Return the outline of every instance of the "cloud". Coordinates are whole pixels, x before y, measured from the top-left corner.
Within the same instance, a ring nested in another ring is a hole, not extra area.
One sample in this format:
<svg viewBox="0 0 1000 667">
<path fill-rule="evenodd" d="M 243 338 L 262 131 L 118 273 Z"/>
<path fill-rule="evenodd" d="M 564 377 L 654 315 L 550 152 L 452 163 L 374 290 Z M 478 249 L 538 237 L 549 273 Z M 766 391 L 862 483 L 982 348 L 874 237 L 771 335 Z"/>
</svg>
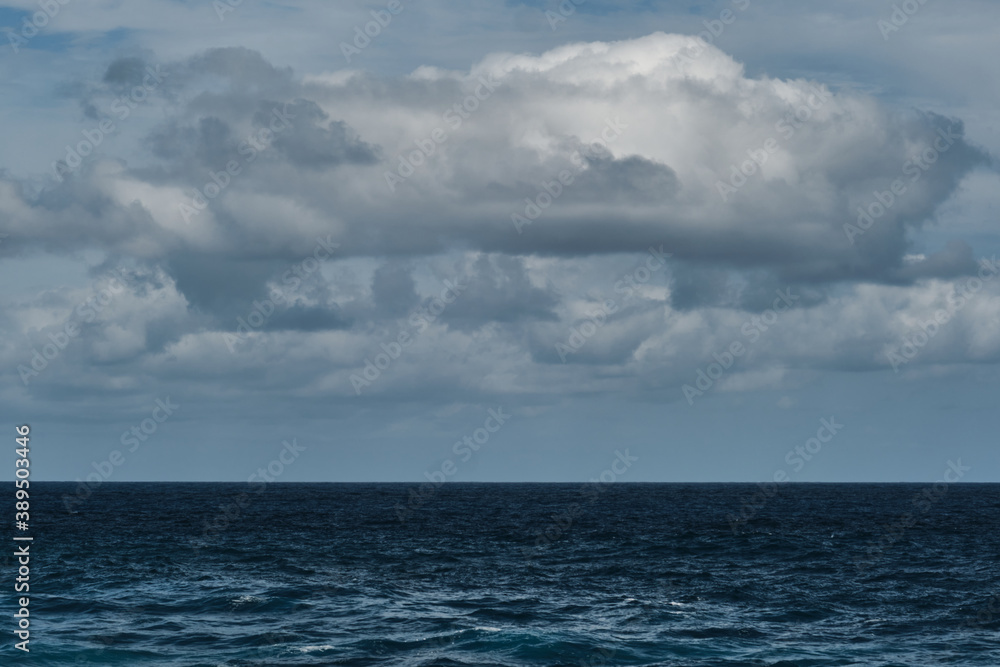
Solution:
<svg viewBox="0 0 1000 667">
<path fill-rule="evenodd" d="M 792 368 L 885 369 L 884 347 L 948 288 L 977 270 L 972 248 L 957 241 L 920 254 L 911 246 L 914 233 L 930 225 L 966 175 L 989 161 L 986 154 L 966 140 L 961 120 L 926 112 L 900 113 L 859 92 L 811 81 L 751 77 L 735 59 L 688 36 L 657 33 L 626 41 L 573 43 L 537 55 L 494 52 L 462 71 L 420 66 L 404 77 L 340 70 L 303 79 L 246 48 L 215 49 L 163 65 L 164 83 L 145 103 L 157 120 L 117 153 L 96 151 L 61 181 L 36 190 L 8 175 L 0 177 L 1 256 L 97 252 L 108 261 L 127 262 L 148 281 L 90 329 L 45 381 L 92 382 L 106 392 L 134 386 L 147 374 L 208 376 L 206 393 L 225 385 L 236 395 L 266 373 L 276 391 L 290 387 L 345 399 L 353 396 L 349 379 L 380 339 L 407 327 L 411 314 L 429 307 L 447 279 L 468 285 L 367 395 L 466 395 L 673 391 L 709 358 L 739 336 L 743 322 L 769 307 L 776 289 L 792 289 L 802 300 L 748 355 L 723 389 L 781 385 Z M 992 286 L 942 334 L 920 364 L 995 358 L 997 341 L 975 328 L 975 317 L 993 318 Z M 339 243 L 336 255 L 308 277 L 233 354 L 222 338 L 312 252 L 318 238 Z M 96 110 L 121 89 L 140 83 L 153 59 L 146 55 L 115 58 L 97 83 L 82 87 L 81 105 Z M 12 336 L 40 340 L 65 318 L 69 296 L 46 294 L 15 309 L 31 318 L 3 321 Z M 651 244 L 671 252 L 670 270 L 625 301 L 615 282 Z M 609 297 L 621 306 L 578 352 L 563 360 L 554 347 Z M 32 351 L 27 343 L 7 343 L 4 359 L 17 363 Z M 866 213 L 872 218 L 857 236 L 844 232 Z M 518 234 L 515 216 L 531 219 Z M 391 189 L 385 174 L 400 177 Z"/>
<path fill-rule="evenodd" d="M 141 224 L 125 234 L 168 253 L 178 204 L 166 206 L 157 194 L 212 190 L 212 177 L 233 161 L 241 171 L 208 205 L 195 224 L 240 241 L 241 252 L 258 255 L 264 249 L 246 238 L 248 219 L 235 209 L 249 192 L 271 200 L 291 198 L 335 229 L 347 255 L 432 254 L 461 244 L 487 252 L 575 255 L 640 250 L 652 238 L 669 244 L 679 260 L 744 269 L 760 267 L 795 280 L 833 282 L 845 279 L 900 280 L 908 232 L 927 223 L 964 175 L 987 158 L 964 141 L 961 122 L 929 114 L 897 115 L 872 99 L 848 92 L 833 93 L 813 82 L 747 78 L 741 65 L 711 46 L 697 52 L 694 38 L 659 33 L 624 42 L 571 44 L 537 56 L 494 54 L 473 65 L 467 73 L 420 68 L 408 77 L 386 79 L 360 73 L 304 83 L 245 48 L 217 49 L 168 67 L 172 94 L 182 101 L 148 136 L 146 147 L 117 178 L 140 180 L 157 190 L 117 207 L 145 209 L 155 225 Z M 844 226 L 898 177 L 907 180 L 907 193 L 855 243 L 845 236 Z M 576 176 L 521 239 L 509 219 L 565 170 Z M 97 181 L 94 168 L 63 188 L 73 198 L 105 199 L 112 184 Z M 124 57 L 107 68 L 106 81 L 138 77 L 146 61 Z M 387 190 L 383 176 L 411 158 L 422 161 L 394 194 Z M 252 138 L 275 121 L 277 113 L 294 118 L 259 149 Z M 929 164 L 907 162 L 933 146 L 942 131 L 951 143 Z M 291 223 L 284 243 L 267 245 L 287 253 L 302 230 Z M 496 90 L 484 101 L 474 97 L 483 80 L 496 81 Z M 761 166 L 752 160 L 770 140 L 777 147 Z M 59 196 L 59 186 L 40 200 L 19 202 L 34 209 Z M 620 136 L 606 142 L 607 125 L 618 123 Z M 720 197 L 720 184 L 740 183 L 737 191 Z M 444 133 L 443 143 L 427 139 L 436 128 Z M 423 156 L 420 146 L 431 146 L 434 154 Z"/>
</svg>

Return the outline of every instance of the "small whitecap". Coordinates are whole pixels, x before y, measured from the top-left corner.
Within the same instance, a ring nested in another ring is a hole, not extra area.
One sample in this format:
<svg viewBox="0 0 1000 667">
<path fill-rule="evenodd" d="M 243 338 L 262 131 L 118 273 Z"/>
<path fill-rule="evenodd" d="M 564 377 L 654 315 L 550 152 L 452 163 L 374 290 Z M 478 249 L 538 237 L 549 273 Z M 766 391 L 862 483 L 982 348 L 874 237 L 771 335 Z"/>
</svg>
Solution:
<svg viewBox="0 0 1000 667">
<path fill-rule="evenodd" d="M 244 595 L 230 601 L 230 605 L 236 606 L 254 603 L 263 602 L 263 598 L 251 595 Z"/>
</svg>

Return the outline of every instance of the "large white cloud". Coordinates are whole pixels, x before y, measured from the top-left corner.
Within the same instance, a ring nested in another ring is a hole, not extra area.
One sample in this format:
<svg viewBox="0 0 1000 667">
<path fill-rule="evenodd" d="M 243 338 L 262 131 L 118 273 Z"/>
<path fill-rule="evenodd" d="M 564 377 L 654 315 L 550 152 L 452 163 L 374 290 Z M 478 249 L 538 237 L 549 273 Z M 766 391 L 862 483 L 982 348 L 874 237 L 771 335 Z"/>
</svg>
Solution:
<svg viewBox="0 0 1000 667">
<path fill-rule="evenodd" d="M 740 62 L 689 37 L 656 33 L 636 40 L 569 44 L 538 55 L 494 53 L 462 72 L 423 67 L 396 78 L 345 70 L 301 79 L 246 49 L 216 50 L 166 66 L 167 83 L 147 102 L 163 119 L 123 155 L 95 155 L 63 180 L 36 193 L 9 176 L 0 183 L 5 254 L 72 254 L 89 247 L 148 276 L 75 347 L 45 379 L 53 392 L 62 379 L 116 391 L 152 374 L 169 382 L 199 378 L 198 394 L 278 391 L 354 399 L 358 392 L 351 378 L 434 302 L 446 279 L 468 285 L 363 395 L 484 395 L 656 390 L 673 392 L 740 334 L 741 324 L 772 301 L 774 289 L 793 289 L 802 299 L 719 386 L 733 390 L 782 381 L 786 368 L 887 368 L 886 347 L 899 339 L 977 265 L 968 246 L 953 244 L 927 256 L 911 253 L 909 234 L 928 223 L 984 155 L 964 140 L 961 121 L 923 113 L 899 114 L 866 95 L 812 81 L 748 77 Z M 917 363 L 994 359 L 998 343 L 981 325 L 996 319 L 992 283 L 938 335 Z M 5 346 L 8 374 L 58 327 L 72 295 L 38 295 L 34 302 L 15 304 L 3 327 L 19 341 Z M 313 252 L 318 239 L 337 244 L 337 251 L 233 351 L 223 338 Z M 615 286 L 652 245 L 672 254 L 669 265 L 625 303 Z M 560 356 L 557 347 L 609 297 L 621 305 L 578 351 Z M 118 92 L 115 76 L 87 88 L 85 100 L 96 109 Z M 877 211 L 884 211 L 859 233 L 844 232 L 862 210 Z"/>
</svg>

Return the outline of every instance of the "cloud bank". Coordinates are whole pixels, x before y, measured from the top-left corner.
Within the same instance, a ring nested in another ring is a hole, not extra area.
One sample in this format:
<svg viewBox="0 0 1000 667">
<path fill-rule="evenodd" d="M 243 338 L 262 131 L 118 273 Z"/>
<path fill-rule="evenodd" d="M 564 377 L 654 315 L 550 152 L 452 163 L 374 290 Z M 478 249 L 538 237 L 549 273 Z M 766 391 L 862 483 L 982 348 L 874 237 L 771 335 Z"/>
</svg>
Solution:
<svg viewBox="0 0 1000 667">
<path fill-rule="evenodd" d="M 740 62 L 693 37 L 656 33 L 633 40 L 568 44 L 537 55 L 494 53 L 460 72 L 425 66 L 397 78 L 346 69 L 302 78 L 246 48 L 215 49 L 168 64 L 133 56 L 109 62 L 103 77 L 76 90 L 86 122 L 143 127 L 127 147 L 88 133 L 54 160 L 44 187 L 6 175 L 0 177 L 1 257 L 93 255 L 90 286 L 47 291 L 8 305 L 2 317 L 8 400 L 55 400 L 83 390 L 100 395 L 134 391 L 154 376 L 208 402 L 237 403 L 276 393 L 337 401 L 552 397 L 579 394 L 643 394 L 684 401 L 682 389 L 737 340 L 747 347 L 711 390 L 740 391 L 782 384 L 791 372 L 833 368 L 867 371 L 996 360 L 1000 346 L 998 283 L 960 240 L 929 253 L 913 253 L 912 234 L 927 227 L 969 173 L 989 165 L 989 155 L 966 140 L 962 120 L 919 111 L 900 113 L 861 93 L 812 81 L 749 77 Z M 890 355 L 943 308 L 949 315 L 913 358 L 894 366 Z M 101 297 L 110 271 L 129 278 L 90 319 L 79 305 Z M 772 325 L 758 323 L 782 292 L 795 298 Z M 62 348 L 55 342 L 78 317 L 79 329 Z"/>
</svg>

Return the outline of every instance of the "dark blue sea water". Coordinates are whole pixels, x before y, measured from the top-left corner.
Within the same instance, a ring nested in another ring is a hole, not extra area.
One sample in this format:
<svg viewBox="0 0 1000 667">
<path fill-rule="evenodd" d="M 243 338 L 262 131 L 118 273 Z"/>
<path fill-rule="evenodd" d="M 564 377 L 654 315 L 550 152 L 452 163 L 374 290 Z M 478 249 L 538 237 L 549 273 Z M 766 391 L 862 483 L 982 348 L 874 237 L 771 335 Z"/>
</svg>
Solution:
<svg viewBox="0 0 1000 667">
<path fill-rule="evenodd" d="M 76 484 L 32 484 L 32 632 L 30 657 L 13 650 L 12 591 L 3 595 L 4 643 L 0 665 L 494 665 L 813 665 L 1000 665 L 1000 485 L 780 485 L 765 492 L 753 485 L 445 485 L 412 497 L 413 485 L 281 484 L 105 484 L 67 513 L 63 499 Z M 4 559 L 4 590 L 13 591 L 14 566 L 9 555 Z"/>
</svg>

